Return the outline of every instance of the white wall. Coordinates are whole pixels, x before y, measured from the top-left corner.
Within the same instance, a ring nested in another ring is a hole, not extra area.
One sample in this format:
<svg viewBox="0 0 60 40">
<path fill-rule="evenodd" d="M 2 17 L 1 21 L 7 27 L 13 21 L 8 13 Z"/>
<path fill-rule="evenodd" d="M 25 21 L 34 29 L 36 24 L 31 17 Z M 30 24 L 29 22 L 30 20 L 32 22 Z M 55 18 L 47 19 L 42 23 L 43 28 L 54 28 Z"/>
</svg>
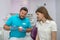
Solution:
<svg viewBox="0 0 60 40">
<path fill-rule="evenodd" d="M 56 0 L 56 20 L 58 29 L 57 36 L 57 40 L 60 40 L 60 0 Z"/>
<path fill-rule="evenodd" d="M 1 22 L 3 21 L 2 18 L 5 17 L 9 12 L 10 14 L 10 9 L 11 5 L 10 7 L 11 3 L 10 5 L 11 1 L 9 0 L 0 0 L 0 19 L 1 23 L 0 21 L 0 26 L 1 28 L 3 23 Z"/>
<path fill-rule="evenodd" d="M 3 18 L 9 13 L 10 13 L 11 4 L 11 0 L 0 0 L 0 28 L 2 28 L 4 23 Z M 2 31 L 2 32 L 1 36 L 2 34 L 3 36 L 3 32 L 4 33 L 4 37 L 2 37 L 6 40 L 7 40 L 8 31 L 7 33 L 6 31 L 4 32 L 1 30 L 3 30 L 4 29 L 0 30 L 0 32 Z M 0 38 L 0 40 L 1 40 L 1 39 Z"/>
</svg>

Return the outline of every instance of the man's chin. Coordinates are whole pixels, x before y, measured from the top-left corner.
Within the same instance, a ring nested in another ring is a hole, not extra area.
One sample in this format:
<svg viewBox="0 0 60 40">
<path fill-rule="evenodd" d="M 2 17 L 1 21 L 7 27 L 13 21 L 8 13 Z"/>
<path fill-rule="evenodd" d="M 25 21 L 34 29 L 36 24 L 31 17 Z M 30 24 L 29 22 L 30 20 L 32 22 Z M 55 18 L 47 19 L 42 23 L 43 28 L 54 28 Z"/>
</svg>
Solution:
<svg viewBox="0 0 60 40">
<path fill-rule="evenodd" d="M 25 17 L 19 17 L 23 19 Z"/>
<path fill-rule="evenodd" d="M 23 20 L 25 18 L 26 17 L 21 17 L 19 18 Z"/>
<path fill-rule="evenodd" d="M 24 17 L 21 17 L 22 20 Z"/>
</svg>

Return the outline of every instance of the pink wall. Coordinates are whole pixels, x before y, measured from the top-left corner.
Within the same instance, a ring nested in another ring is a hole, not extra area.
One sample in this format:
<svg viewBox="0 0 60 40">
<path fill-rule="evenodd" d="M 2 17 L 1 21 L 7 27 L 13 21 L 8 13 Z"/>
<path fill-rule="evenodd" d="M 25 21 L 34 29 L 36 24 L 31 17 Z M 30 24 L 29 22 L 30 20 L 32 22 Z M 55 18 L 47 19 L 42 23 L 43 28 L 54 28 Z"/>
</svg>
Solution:
<svg viewBox="0 0 60 40">
<path fill-rule="evenodd" d="M 28 0 L 23 1 L 25 0 L 11 0 L 11 12 L 14 13 L 18 12 L 20 8 L 25 6 L 26 7 L 30 6 L 29 5 L 29 4 Z"/>
</svg>

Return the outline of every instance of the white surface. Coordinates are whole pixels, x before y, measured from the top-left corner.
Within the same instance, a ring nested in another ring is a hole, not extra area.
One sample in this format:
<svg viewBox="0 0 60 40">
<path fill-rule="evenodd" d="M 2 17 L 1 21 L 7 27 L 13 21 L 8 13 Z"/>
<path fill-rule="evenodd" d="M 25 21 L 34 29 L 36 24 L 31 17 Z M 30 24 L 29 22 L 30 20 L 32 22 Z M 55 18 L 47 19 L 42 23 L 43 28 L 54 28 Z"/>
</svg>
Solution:
<svg viewBox="0 0 60 40">
<path fill-rule="evenodd" d="M 3 27 L 4 23 L 3 18 L 7 16 L 8 13 L 10 13 L 11 4 L 11 0 L 0 0 L 0 27 L 4 28 Z M 1 36 L 0 34 L 0 40 L 1 40 L 5 39 L 3 40 L 8 40 L 8 32 L 4 31 L 4 37 L 3 35 L 2 37 L 3 33 Z M 1 29 L 0 28 L 0 30 L 1 30 Z M 3 38 L 4 39 L 2 39 L 2 38 Z"/>
<path fill-rule="evenodd" d="M 56 20 L 58 28 L 57 36 L 57 40 L 60 40 L 60 0 L 56 0 Z"/>
<path fill-rule="evenodd" d="M 0 35 L 2 35 L 2 31 L 0 31 Z"/>
</svg>

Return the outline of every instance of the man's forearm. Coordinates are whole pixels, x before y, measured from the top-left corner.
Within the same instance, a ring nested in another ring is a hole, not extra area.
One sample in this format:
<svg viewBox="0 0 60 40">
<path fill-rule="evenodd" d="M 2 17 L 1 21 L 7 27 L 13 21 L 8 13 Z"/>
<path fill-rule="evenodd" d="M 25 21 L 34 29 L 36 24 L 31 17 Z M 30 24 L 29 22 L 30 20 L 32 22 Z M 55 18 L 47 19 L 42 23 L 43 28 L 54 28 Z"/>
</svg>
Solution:
<svg viewBox="0 0 60 40">
<path fill-rule="evenodd" d="M 29 28 L 25 31 L 27 32 L 31 32 L 32 28 Z"/>
<path fill-rule="evenodd" d="M 8 31 L 10 30 L 10 27 L 5 24 L 3 28 Z"/>
</svg>

